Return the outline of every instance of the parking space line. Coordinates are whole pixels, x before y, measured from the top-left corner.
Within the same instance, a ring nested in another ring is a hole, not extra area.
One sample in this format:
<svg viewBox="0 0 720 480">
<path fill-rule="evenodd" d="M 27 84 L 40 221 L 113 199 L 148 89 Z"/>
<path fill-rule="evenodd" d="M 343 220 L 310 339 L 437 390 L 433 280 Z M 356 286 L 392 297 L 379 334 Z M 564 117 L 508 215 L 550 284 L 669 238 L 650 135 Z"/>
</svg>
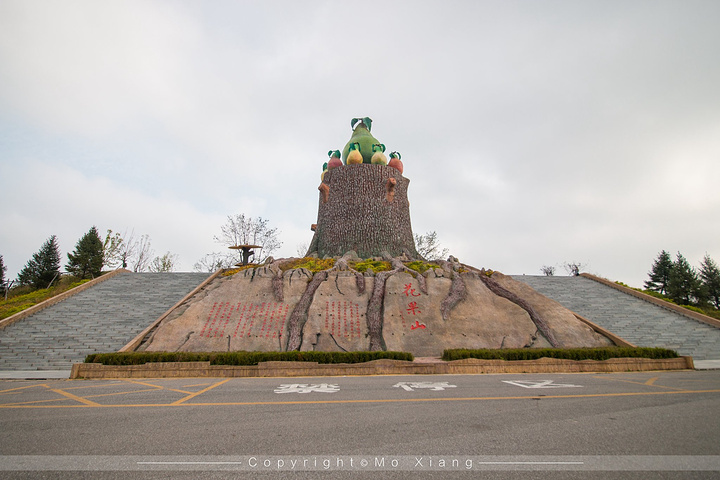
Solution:
<svg viewBox="0 0 720 480">
<path fill-rule="evenodd" d="M 231 378 L 227 378 L 208 387 L 204 389 L 189 395 L 172 403 L 171 405 L 179 405 L 206 392 L 219 386 L 229 381 Z"/>
<path fill-rule="evenodd" d="M 66 391 L 71 390 L 87 389 L 96 388 L 103 388 L 113 386 L 124 385 L 124 383 L 122 382 L 114 382 L 116 383 L 112 383 L 93 385 L 88 385 L 73 387 L 66 387 L 62 389 Z"/>
<path fill-rule="evenodd" d="M 172 403 L 112 404 L 102 404 L 89 400 L 89 398 L 145 392 L 157 392 L 161 390 L 150 384 L 154 388 L 125 392 L 99 394 L 86 397 L 81 397 L 60 389 L 53 388 L 47 385 L 39 385 L 66 398 L 64 398 L 7 404 L 0 404 L 0 409 L 7 408 L 86 408 L 91 407 L 114 408 L 150 407 L 205 406 L 255 406 L 341 404 L 372 404 L 442 402 L 516 400 L 588 399 L 592 398 L 633 397 L 667 395 L 720 393 L 720 389 L 694 390 L 658 390 L 638 392 L 626 392 L 583 394 L 549 395 L 529 395 L 469 397 L 399 398 L 359 399 L 333 400 L 306 400 L 234 402 L 189 402 L 193 399 L 231 380 L 227 378 L 213 384 L 202 390 L 188 395 Z M 78 403 L 71 405 L 40 405 L 40 403 L 49 403 L 62 401 L 70 399 Z"/>
<path fill-rule="evenodd" d="M 6 407 L 27 406 L 25 405 L 31 406 L 36 404 L 45 403 L 56 402 L 67 401 L 71 399 L 65 398 L 55 398 L 53 399 L 40 400 L 21 402 L 17 402 L 4 404 L 0 404 L 0 407 Z"/>
<path fill-rule="evenodd" d="M 132 391 L 118 392 L 101 394 L 89 395 L 85 397 L 86 399 L 100 397 L 114 396 L 146 392 L 157 391 L 157 389 L 143 389 L 141 390 L 134 390 Z"/>
<path fill-rule="evenodd" d="M 655 377 L 651 378 L 644 382 L 613 378 L 605 376 L 597 375 L 595 378 L 633 384 L 645 386 L 653 386 L 653 387 L 679 391 L 684 391 L 687 389 L 676 387 L 672 387 L 661 385 L 655 385 L 655 382 L 661 377 Z"/>
<path fill-rule="evenodd" d="M 47 388 L 51 391 L 59 394 L 71 399 L 89 406 L 98 406 L 96 407 L 103 406 L 97 403 L 78 396 L 60 389 L 50 387 L 46 385 Z"/>
<path fill-rule="evenodd" d="M 129 380 L 124 380 L 125 382 L 130 383 L 147 386 L 150 386 L 156 388 L 156 389 L 172 391 L 186 394 L 187 395 L 194 393 L 189 391 L 181 390 L 148 383 L 135 380 L 131 380 L 127 379 Z"/>
<path fill-rule="evenodd" d="M 23 390 L 31 388 L 42 387 L 47 387 L 47 385 L 41 384 L 33 384 L 35 385 L 31 385 L 20 387 L 12 388 L 10 389 L 0 390 L 0 394 L 2 394 L 19 391 L 19 390 Z"/>
</svg>

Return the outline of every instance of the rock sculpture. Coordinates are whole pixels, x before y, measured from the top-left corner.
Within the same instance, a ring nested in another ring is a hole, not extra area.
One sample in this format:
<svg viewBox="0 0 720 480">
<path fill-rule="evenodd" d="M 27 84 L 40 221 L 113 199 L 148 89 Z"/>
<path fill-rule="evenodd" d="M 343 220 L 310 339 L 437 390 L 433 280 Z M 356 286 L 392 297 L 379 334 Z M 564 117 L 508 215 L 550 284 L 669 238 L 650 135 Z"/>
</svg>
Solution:
<svg viewBox="0 0 720 480">
<path fill-rule="evenodd" d="M 612 341 L 566 309 L 527 286 L 497 272 L 471 267 L 451 257 L 446 261 L 427 262 L 416 252 L 410 220 L 408 196 L 409 179 L 405 178 L 399 152 L 391 152 L 388 166 L 379 157 L 386 148 L 370 134 L 371 118 L 352 119 L 353 135 L 343 151 L 344 166 L 337 151 L 330 150 L 319 189 L 317 224 L 313 224 L 314 237 L 305 259 L 274 259 L 263 265 L 249 265 L 226 271 L 166 317 L 143 340 L 138 349 L 151 351 L 298 350 L 401 350 L 421 356 L 439 356 L 445 348 L 593 347 L 612 345 Z"/>
</svg>

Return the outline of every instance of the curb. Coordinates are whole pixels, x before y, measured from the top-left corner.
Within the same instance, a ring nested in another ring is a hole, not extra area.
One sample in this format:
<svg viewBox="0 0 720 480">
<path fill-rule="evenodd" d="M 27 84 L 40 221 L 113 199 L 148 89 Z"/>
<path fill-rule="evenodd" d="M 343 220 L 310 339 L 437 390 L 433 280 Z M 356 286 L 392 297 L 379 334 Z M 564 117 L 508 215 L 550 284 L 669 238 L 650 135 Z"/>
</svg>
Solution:
<svg viewBox="0 0 720 480">
<path fill-rule="evenodd" d="M 517 361 L 466 359 L 440 363 L 420 363 L 407 361 L 383 359 L 357 364 L 319 364 L 315 362 L 263 362 L 254 366 L 238 366 L 212 365 L 208 362 L 182 362 L 148 363 L 141 365 L 112 366 L 95 363 L 73 364 L 70 379 L 141 378 L 220 377 L 303 377 L 377 375 L 408 375 L 530 373 L 596 373 L 694 369 L 692 357 L 685 356 L 672 359 L 620 358 L 601 361 L 589 360 L 580 361 L 545 358 L 527 361 Z"/>
</svg>

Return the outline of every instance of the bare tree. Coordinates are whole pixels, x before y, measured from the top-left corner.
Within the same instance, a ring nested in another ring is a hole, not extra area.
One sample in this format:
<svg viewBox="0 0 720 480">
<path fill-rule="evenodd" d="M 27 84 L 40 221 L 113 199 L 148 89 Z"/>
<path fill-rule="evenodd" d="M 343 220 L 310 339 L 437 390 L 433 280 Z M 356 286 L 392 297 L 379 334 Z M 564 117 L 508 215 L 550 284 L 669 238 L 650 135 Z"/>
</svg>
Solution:
<svg viewBox="0 0 720 480">
<path fill-rule="evenodd" d="M 555 267 L 553 266 L 543 265 L 540 270 L 546 276 L 553 276 L 555 273 Z"/>
<path fill-rule="evenodd" d="M 206 255 L 195 263 L 193 268 L 197 272 L 206 272 L 211 273 L 223 268 L 228 268 L 234 264 L 235 260 L 233 256 L 229 254 L 223 254 L 215 252 Z"/>
<path fill-rule="evenodd" d="M 275 228 L 268 228 L 269 221 L 260 217 L 254 218 L 245 216 L 245 214 L 238 214 L 236 215 L 227 217 L 227 222 L 221 226 L 221 235 L 213 237 L 215 241 L 228 247 L 242 245 L 256 245 L 261 247 L 257 253 L 255 259 L 259 264 L 263 261 L 283 244 L 278 238 L 279 231 Z M 236 250 L 232 255 L 235 261 L 240 261 Z"/>
<path fill-rule="evenodd" d="M 111 268 L 115 268 L 119 266 L 127 267 L 124 262 L 123 253 L 126 247 L 124 237 L 118 232 L 114 232 L 108 228 L 103 245 L 103 254 L 104 266 Z"/>
<path fill-rule="evenodd" d="M 134 255 L 131 260 L 132 260 L 131 267 L 133 272 L 139 272 L 146 271 L 150 265 L 154 254 L 154 252 L 151 248 L 151 243 L 149 235 L 145 234 L 139 237 L 134 243 Z"/>
<path fill-rule="evenodd" d="M 307 242 L 303 242 L 303 243 L 298 244 L 296 248 L 296 253 L 298 257 L 304 257 L 309 248 L 309 244 Z"/>
<path fill-rule="evenodd" d="M 579 276 L 580 272 L 588 265 L 578 262 L 566 262 L 563 266 L 570 276 Z"/>
<path fill-rule="evenodd" d="M 174 271 L 178 259 L 178 255 L 169 253 L 169 251 L 162 256 L 158 256 L 153 259 L 150 263 L 148 267 L 150 272 L 170 272 Z"/>
<path fill-rule="evenodd" d="M 127 268 L 135 272 L 147 271 L 153 259 L 154 253 L 151 247 L 151 240 L 149 234 L 144 234 L 139 237 L 135 236 L 134 229 L 127 235 L 127 231 L 123 234 L 107 230 L 107 234 L 103 246 L 105 265 L 111 268 L 118 267 Z"/>
<path fill-rule="evenodd" d="M 448 248 L 442 248 L 437 238 L 437 234 L 434 230 L 423 235 L 414 234 L 415 245 L 416 249 L 420 256 L 428 260 L 436 260 L 446 258 L 449 252 Z"/>
</svg>

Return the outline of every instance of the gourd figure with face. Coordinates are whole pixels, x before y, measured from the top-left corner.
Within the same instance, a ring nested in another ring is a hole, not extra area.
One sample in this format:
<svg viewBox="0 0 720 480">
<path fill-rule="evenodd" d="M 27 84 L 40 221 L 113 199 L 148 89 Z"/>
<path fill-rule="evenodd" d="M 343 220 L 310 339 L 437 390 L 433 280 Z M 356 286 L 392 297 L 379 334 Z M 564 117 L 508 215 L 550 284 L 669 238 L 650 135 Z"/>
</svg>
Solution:
<svg viewBox="0 0 720 480">
<path fill-rule="evenodd" d="M 355 164 L 359 164 L 363 163 L 363 156 L 360 149 L 361 148 L 359 143 L 355 142 L 350 144 L 348 148 L 348 153 L 346 157 L 346 164 L 349 165 Z"/>
<path fill-rule="evenodd" d="M 368 116 L 363 118 L 353 118 L 351 121 L 351 126 L 354 130 L 350 140 L 343 149 L 342 158 L 345 163 L 349 165 L 348 156 L 350 153 L 350 146 L 353 144 L 358 144 L 362 159 L 362 163 L 370 164 L 373 153 L 373 145 L 380 143 L 370 132 L 372 121 Z"/>
<path fill-rule="evenodd" d="M 384 153 L 386 148 L 384 144 L 375 144 L 372 146 L 373 150 L 373 154 L 371 158 L 371 163 L 377 165 L 386 165 L 388 160 Z"/>
</svg>

